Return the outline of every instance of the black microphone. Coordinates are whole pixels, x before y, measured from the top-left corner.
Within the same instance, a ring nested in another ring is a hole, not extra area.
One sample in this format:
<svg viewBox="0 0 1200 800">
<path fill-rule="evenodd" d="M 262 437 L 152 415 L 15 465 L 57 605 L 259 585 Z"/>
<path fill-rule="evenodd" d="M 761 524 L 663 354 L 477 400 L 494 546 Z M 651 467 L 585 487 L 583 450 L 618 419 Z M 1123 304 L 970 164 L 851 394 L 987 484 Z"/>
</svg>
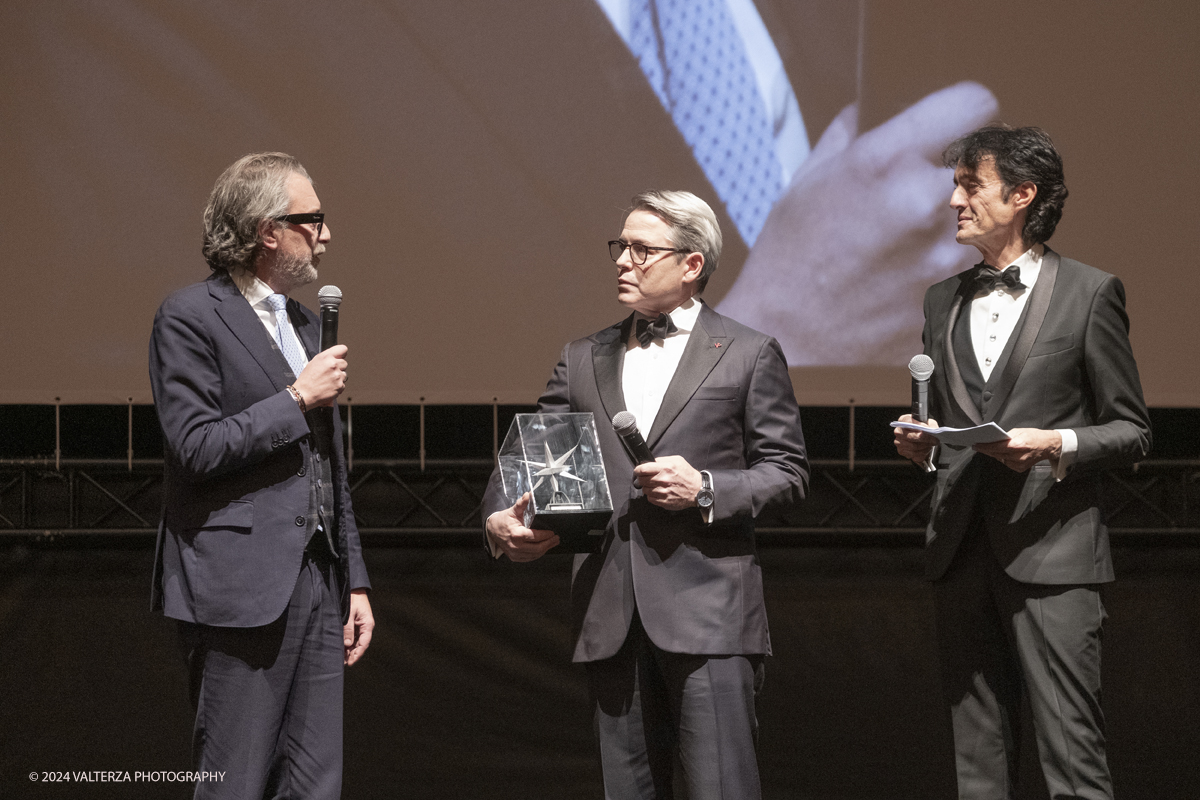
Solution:
<svg viewBox="0 0 1200 800">
<path fill-rule="evenodd" d="M 337 287 L 330 284 L 321 288 L 318 293 L 321 327 L 319 350 L 321 352 L 337 344 L 339 308 L 342 298 L 342 291 Z"/>
<path fill-rule="evenodd" d="M 908 366 L 912 379 L 912 403 L 911 414 L 914 420 L 920 422 L 927 422 L 929 417 L 929 380 L 934 371 L 934 361 L 928 356 L 920 353 L 911 359 Z"/>
<path fill-rule="evenodd" d="M 613 429 L 625 446 L 626 450 L 635 466 L 644 463 L 654 462 L 655 458 L 638 429 L 634 415 L 627 411 L 621 411 L 612 418 Z"/>
<path fill-rule="evenodd" d="M 911 414 L 914 421 L 925 423 L 929 420 L 929 380 L 934 371 L 934 361 L 928 356 L 920 353 L 911 359 L 908 366 L 912 379 L 912 401 Z M 932 472 L 935 468 L 932 462 L 932 451 L 929 458 L 920 466 L 927 472 Z"/>
</svg>

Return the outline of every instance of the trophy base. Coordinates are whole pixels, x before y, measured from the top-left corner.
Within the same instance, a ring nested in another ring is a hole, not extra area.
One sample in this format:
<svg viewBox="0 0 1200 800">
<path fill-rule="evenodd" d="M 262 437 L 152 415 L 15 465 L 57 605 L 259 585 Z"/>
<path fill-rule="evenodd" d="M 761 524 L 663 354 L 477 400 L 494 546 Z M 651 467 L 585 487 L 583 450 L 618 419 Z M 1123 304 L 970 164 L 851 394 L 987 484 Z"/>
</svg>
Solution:
<svg viewBox="0 0 1200 800">
<path fill-rule="evenodd" d="M 603 535 L 613 512 L 609 510 L 569 510 L 563 507 L 573 504 L 563 504 L 551 507 L 535 515 L 525 526 L 533 529 L 550 530 L 559 536 L 560 544 L 548 552 L 552 553 L 588 553 L 597 552 L 603 539 Z"/>
</svg>

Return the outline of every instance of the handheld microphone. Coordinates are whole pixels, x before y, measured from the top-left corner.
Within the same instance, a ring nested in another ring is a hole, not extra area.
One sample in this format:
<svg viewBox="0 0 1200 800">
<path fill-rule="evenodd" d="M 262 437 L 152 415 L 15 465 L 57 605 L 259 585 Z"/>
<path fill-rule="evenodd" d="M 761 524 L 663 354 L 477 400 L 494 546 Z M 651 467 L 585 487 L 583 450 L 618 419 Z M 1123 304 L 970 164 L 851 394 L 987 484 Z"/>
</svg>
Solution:
<svg viewBox="0 0 1200 800">
<path fill-rule="evenodd" d="M 911 359 L 908 366 L 912 379 L 912 403 L 911 414 L 914 420 L 920 422 L 927 422 L 929 415 L 929 380 L 934 371 L 934 362 L 928 355 L 918 354 Z"/>
<path fill-rule="evenodd" d="M 925 423 L 929 420 L 929 380 L 934 371 L 934 361 L 928 356 L 920 353 L 911 359 L 908 366 L 912 379 L 912 400 L 911 415 L 914 421 Z M 931 472 L 936 469 L 932 462 L 932 452 L 921 467 L 927 472 Z"/>
<path fill-rule="evenodd" d="M 328 285 L 321 288 L 318 293 L 321 327 L 319 347 L 319 353 L 337 344 L 338 332 L 339 307 L 342 300 L 342 291 L 334 285 Z"/>
<path fill-rule="evenodd" d="M 656 459 L 638 430 L 635 416 L 627 411 L 621 411 L 612 418 L 614 431 L 622 441 L 634 465 L 652 462 Z"/>
</svg>

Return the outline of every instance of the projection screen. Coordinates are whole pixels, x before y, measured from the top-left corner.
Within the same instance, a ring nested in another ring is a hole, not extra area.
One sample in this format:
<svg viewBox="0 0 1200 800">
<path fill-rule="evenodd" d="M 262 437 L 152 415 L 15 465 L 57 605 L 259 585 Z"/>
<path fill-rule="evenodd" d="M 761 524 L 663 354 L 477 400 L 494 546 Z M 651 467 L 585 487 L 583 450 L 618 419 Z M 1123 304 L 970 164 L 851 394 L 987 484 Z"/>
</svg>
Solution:
<svg viewBox="0 0 1200 800">
<path fill-rule="evenodd" d="M 938 156 L 950 138 L 993 119 L 1046 128 L 1064 155 L 1070 198 L 1052 248 L 1122 277 L 1127 290 L 1133 344 L 1151 406 L 1200 406 L 1198 293 L 1193 276 L 1200 162 L 1196 147 L 1200 38 L 1194 4 L 1182 1 L 1089 5 L 1022 1 L 995 7 L 938 0 L 896 3 L 831 0 L 728 0 L 735 34 L 750 56 L 750 101 L 766 110 L 768 203 L 755 212 L 735 202 L 743 173 L 699 146 L 696 130 L 674 117 L 670 88 L 623 0 L 178 2 L 147 0 L 17 0 L 0 10 L 7 41 L 0 59 L 0 136 L 5 152 L 0 211 L 4 234 L 1 403 L 150 403 L 146 363 L 150 321 L 166 294 L 209 275 L 200 253 L 200 215 L 216 175 L 245 152 L 280 149 L 298 156 L 313 177 L 333 236 L 318 282 L 297 294 L 311 308 L 322 283 L 343 289 L 341 341 L 350 346 L 353 403 L 530 403 L 542 389 L 564 343 L 622 319 L 605 242 L 619 234 L 629 197 L 646 188 L 691 189 L 714 205 L 725 235 L 725 253 L 704 297 L 713 307 L 781 339 L 801 404 L 905 404 L 910 389 L 904 364 L 920 349 L 921 299 L 926 286 L 975 262 L 976 252 L 952 242 L 951 178 Z M 700 121 L 735 129 L 730 111 Z"/>
</svg>

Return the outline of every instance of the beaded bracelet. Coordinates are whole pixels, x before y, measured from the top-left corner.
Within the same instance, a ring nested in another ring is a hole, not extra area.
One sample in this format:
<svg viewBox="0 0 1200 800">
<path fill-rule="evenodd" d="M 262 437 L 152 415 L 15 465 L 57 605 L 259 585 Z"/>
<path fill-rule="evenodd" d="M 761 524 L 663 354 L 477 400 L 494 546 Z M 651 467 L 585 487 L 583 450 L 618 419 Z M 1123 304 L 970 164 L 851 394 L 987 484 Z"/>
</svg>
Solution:
<svg viewBox="0 0 1200 800">
<path fill-rule="evenodd" d="M 293 385 L 288 385 L 286 388 L 298 405 L 302 413 L 307 413 L 307 408 L 304 399 L 298 391 Z"/>
</svg>

